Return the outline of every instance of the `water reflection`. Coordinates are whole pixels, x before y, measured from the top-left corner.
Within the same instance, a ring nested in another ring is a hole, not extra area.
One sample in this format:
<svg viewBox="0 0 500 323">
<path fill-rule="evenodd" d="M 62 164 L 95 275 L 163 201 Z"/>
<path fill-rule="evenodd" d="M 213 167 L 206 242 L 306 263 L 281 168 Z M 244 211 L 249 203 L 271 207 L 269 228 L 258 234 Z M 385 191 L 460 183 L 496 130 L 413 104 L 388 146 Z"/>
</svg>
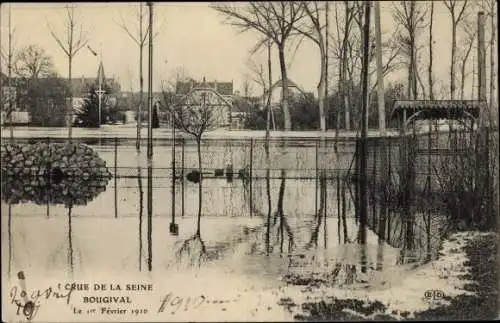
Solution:
<svg viewBox="0 0 500 323">
<path fill-rule="evenodd" d="M 74 254 L 73 246 L 72 225 L 72 210 L 73 206 L 71 202 L 70 203 L 68 207 L 68 266 L 70 273 L 70 277 L 72 277 L 74 270 Z"/>
<path fill-rule="evenodd" d="M 8 267 L 8 274 L 10 278 L 13 256 L 13 250 L 12 246 L 13 234 L 18 234 L 12 231 L 13 214 L 12 209 L 12 205 L 20 205 L 17 209 L 22 208 L 24 204 L 28 211 L 33 208 L 33 205 L 46 205 L 46 218 L 50 218 L 51 210 L 50 205 L 62 205 L 67 211 L 67 224 L 66 265 L 70 278 L 74 273 L 74 265 L 73 222 L 73 215 L 72 213 L 74 206 L 85 206 L 93 200 L 101 193 L 105 192 L 109 179 L 104 177 L 94 178 L 68 177 L 24 176 L 18 177 L 6 176 L 2 176 L 1 185 L 2 201 L 8 204 L 8 242 L 9 246 Z"/>
<path fill-rule="evenodd" d="M 153 189 L 152 181 L 153 177 L 152 168 L 152 164 L 148 162 L 147 179 L 147 233 L 147 237 L 148 259 L 147 263 L 148 267 L 148 271 L 152 270 L 152 226 L 153 204 L 153 197 L 152 199 Z"/>
<path fill-rule="evenodd" d="M 105 191 L 108 183 L 108 178 L 95 178 L 85 179 L 77 177 L 68 178 L 64 178 L 59 181 L 55 182 L 49 178 L 43 177 L 17 177 L 3 176 L 1 183 L 2 200 L 11 204 L 16 204 L 30 202 L 38 205 L 55 204 L 61 204 L 67 207 L 75 205 L 86 205 L 100 194 Z M 47 213 L 50 211 L 47 207 Z"/>
<path fill-rule="evenodd" d="M 138 205 L 139 209 L 139 223 L 138 228 L 139 250 L 139 271 L 142 271 L 143 248 L 142 244 L 143 240 L 142 232 L 143 232 L 142 226 L 143 222 L 143 204 L 144 194 L 142 184 L 141 168 L 139 165 L 137 169 L 138 171 L 137 181 L 138 193 L 138 197 L 139 201 Z"/>
<path fill-rule="evenodd" d="M 12 258 L 12 208 L 11 203 L 9 203 L 8 208 L 8 274 L 9 280 L 11 276 Z"/>
<path fill-rule="evenodd" d="M 420 251 L 427 258 L 437 253 L 435 216 L 427 212 L 423 214 L 415 213 L 409 222 L 396 207 L 388 208 L 383 198 L 371 195 L 369 217 L 364 224 L 355 220 L 354 212 L 353 185 L 346 176 L 336 174 L 334 178 L 318 177 L 318 208 L 315 210 L 314 193 L 317 184 L 311 180 L 295 179 L 285 170 L 278 170 L 279 177 L 271 179 L 271 169 L 264 169 L 261 178 L 250 177 L 235 179 L 228 186 L 225 179 L 203 179 L 203 200 L 202 221 L 198 223 L 198 212 L 186 212 L 185 217 L 177 217 L 179 236 L 169 235 L 169 223 L 177 210 L 170 207 L 171 189 L 175 192 L 177 201 L 184 198 L 181 190 L 159 184 L 172 182 L 170 178 L 161 181 L 152 179 L 162 171 L 148 164 L 146 175 L 117 181 L 118 185 L 126 185 L 132 189 L 121 188 L 120 217 L 114 218 L 112 210 L 113 204 L 105 205 L 113 192 L 105 193 L 98 207 L 111 211 L 98 220 L 110 224 L 96 226 L 93 217 L 82 216 L 90 207 L 90 198 L 72 196 L 86 189 L 82 182 L 78 184 L 79 191 L 71 190 L 70 183 L 59 183 L 70 187 L 66 195 L 61 194 L 59 186 L 38 199 L 44 203 L 63 204 L 68 218 L 60 217 L 65 223 L 59 226 L 64 232 L 65 245 L 61 250 L 67 250 L 67 266 L 71 272 L 85 266 L 97 271 L 97 267 L 114 266 L 118 269 L 142 271 L 145 264 L 148 271 L 166 270 L 165 264 L 175 263 L 201 266 L 207 263 L 225 265 L 217 262 L 237 256 L 239 264 L 238 270 L 246 271 L 242 263 L 260 262 L 254 267 L 252 275 L 268 276 L 270 269 L 274 278 L 278 268 L 272 268 L 275 260 L 288 261 L 287 266 L 280 266 L 280 275 L 290 275 L 289 283 L 305 283 L 320 278 L 338 286 L 368 282 L 373 272 L 391 271 L 398 264 L 406 264 L 410 259 L 407 251 L 411 246 L 416 254 L 413 259 L 421 260 Z M 19 191 L 24 193 L 24 186 L 2 183 L 2 193 L 12 189 L 9 199 L 2 194 L 4 202 L 9 204 L 9 265 L 16 253 L 12 252 L 12 241 L 19 234 L 37 236 L 29 225 L 31 218 L 11 216 L 10 204 L 19 203 Z M 207 198 L 219 190 L 221 181 L 225 183 L 224 189 L 230 191 L 231 197 L 224 200 Z M 189 201 L 198 199 L 199 185 L 187 183 L 186 195 Z M 14 216 L 37 203 L 35 198 L 23 198 L 28 203 L 14 207 Z M 84 236 L 87 242 L 76 249 L 86 256 L 79 264 L 74 240 Z M 129 217 L 122 215 L 128 203 L 134 203 Z M 41 225 L 56 227 L 58 223 L 52 218 Z M 144 222 L 144 194 L 147 199 L 147 221 Z M 37 215 L 45 220 L 46 210 L 42 208 Z M 61 209 L 52 205 L 48 212 L 57 213 Z M 111 243 L 107 254 L 102 248 L 103 243 Z M 140 165 L 134 167 L 140 176 L 144 170 Z M 182 187 L 184 180 L 173 182 Z M 36 257 L 38 262 L 50 256 Z M 116 250 L 116 255 L 109 255 L 109 250 Z M 110 235 L 118 241 L 108 242 Z M 195 209 L 197 203 L 186 203 Z M 253 182 L 250 195 L 249 179 Z M 57 266 L 54 262 L 49 261 L 49 266 Z M 11 225 L 17 228 L 11 233 Z M 264 270 L 260 274 L 255 268 Z M 143 180 L 147 181 L 145 191 Z M 138 245 L 135 237 L 138 233 Z M 392 195 L 384 198 L 390 200 Z"/>
</svg>

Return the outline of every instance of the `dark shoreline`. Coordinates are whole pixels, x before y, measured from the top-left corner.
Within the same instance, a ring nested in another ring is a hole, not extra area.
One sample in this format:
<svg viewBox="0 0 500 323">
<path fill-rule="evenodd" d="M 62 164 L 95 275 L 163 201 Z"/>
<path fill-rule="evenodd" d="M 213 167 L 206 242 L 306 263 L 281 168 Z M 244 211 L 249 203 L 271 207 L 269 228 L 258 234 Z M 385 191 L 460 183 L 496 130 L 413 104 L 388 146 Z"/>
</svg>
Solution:
<svg viewBox="0 0 500 323">
<path fill-rule="evenodd" d="M 486 235 L 480 235 L 472 237 L 463 248 L 465 250 L 468 260 L 465 264 L 470 267 L 470 273 L 462 278 L 474 281 L 474 283 L 465 285 L 465 290 L 475 292 L 475 296 L 465 295 L 461 295 L 450 299 L 450 305 L 424 311 L 415 314 L 415 319 L 420 320 L 489 320 L 498 319 L 499 315 L 498 278 L 498 233 L 489 233 Z"/>
<path fill-rule="evenodd" d="M 493 233 L 472 236 L 462 248 L 465 252 L 468 259 L 465 265 L 470 267 L 470 273 L 462 277 L 475 283 L 466 284 L 465 290 L 475 292 L 474 296 L 462 295 L 448 299 L 451 304 L 415 313 L 413 317 L 407 320 L 480 320 L 495 319 L 499 318 L 498 273 L 497 251 L 498 247 L 498 235 Z M 367 319 L 361 315 L 371 315 L 376 312 L 386 312 L 387 307 L 379 301 L 367 303 L 354 299 L 339 299 L 332 297 L 327 301 L 302 303 L 302 309 L 307 315 L 295 315 L 295 319 L 299 321 L 360 321 Z M 385 314 L 374 314 L 372 320 L 399 320 L 396 316 Z M 407 317 L 411 313 L 399 313 L 400 317 Z M 343 309 L 348 309 L 353 312 L 346 313 Z"/>
</svg>

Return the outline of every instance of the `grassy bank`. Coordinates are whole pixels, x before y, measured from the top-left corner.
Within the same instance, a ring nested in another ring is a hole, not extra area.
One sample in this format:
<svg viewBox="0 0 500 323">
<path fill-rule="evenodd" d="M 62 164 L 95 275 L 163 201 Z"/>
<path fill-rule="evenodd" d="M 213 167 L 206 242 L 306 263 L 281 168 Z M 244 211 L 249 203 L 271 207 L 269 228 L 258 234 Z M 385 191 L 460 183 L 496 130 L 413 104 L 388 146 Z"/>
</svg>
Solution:
<svg viewBox="0 0 500 323">
<path fill-rule="evenodd" d="M 421 320 L 468 320 L 472 319 L 476 320 L 497 319 L 499 315 L 498 276 L 498 261 L 497 257 L 498 253 L 498 235 L 494 233 L 490 233 L 486 235 L 474 235 L 463 248 L 469 260 L 465 264 L 470 267 L 470 272 L 462 278 L 473 281 L 472 283 L 466 285 L 465 289 L 475 293 L 475 295 L 463 295 L 450 299 L 450 305 L 416 313 L 415 318 Z"/>
<path fill-rule="evenodd" d="M 464 232 L 450 237 L 448 244 L 454 247 L 440 253 L 442 258 L 449 259 L 456 255 L 462 254 L 466 259 L 462 265 L 467 268 L 464 274 L 449 273 L 450 279 L 454 280 L 453 276 L 464 282 L 463 291 L 454 296 L 446 296 L 446 292 L 443 300 L 437 305 L 431 306 L 427 309 L 420 309 L 413 311 L 403 311 L 395 310 L 391 304 L 383 300 L 361 301 L 355 298 L 341 298 L 329 296 L 325 299 L 312 301 L 301 304 L 302 313 L 294 316 L 295 320 L 306 321 L 337 321 L 348 320 L 352 321 L 365 320 L 452 320 L 493 319 L 498 318 L 499 307 L 498 288 L 498 270 L 497 259 L 498 237 L 495 233 Z M 430 289 L 440 289 L 431 282 L 422 276 L 421 284 Z M 406 298 L 406 296 L 394 291 L 396 298 Z M 458 262 L 454 268 L 462 267 Z M 462 272 L 459 268 L 455 270 Z M 287 304 L 293 306 L 297 304 Z"/>
</svg>

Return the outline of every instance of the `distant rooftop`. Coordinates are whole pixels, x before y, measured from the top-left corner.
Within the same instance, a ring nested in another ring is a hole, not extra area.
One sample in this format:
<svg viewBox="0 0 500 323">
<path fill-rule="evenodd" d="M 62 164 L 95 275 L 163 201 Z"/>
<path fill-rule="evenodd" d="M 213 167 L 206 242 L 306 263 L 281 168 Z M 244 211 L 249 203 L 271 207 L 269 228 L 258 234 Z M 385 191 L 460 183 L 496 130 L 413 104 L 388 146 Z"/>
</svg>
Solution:
<svg viewBox="0 0 500 323">
<path fill-rule="evenodd" d="M 184 95 L 189 93 L 192 89 L 197 88 L 209 88 L 213 89 L 223 96 L 233 96 L 233 82 L 216 82 L 218 81 L 206 82 L 202 81 L 200 82 L 193 80 L 187 81 L 178 81 L 176 84 L 176 95 Z"/>
</svg>

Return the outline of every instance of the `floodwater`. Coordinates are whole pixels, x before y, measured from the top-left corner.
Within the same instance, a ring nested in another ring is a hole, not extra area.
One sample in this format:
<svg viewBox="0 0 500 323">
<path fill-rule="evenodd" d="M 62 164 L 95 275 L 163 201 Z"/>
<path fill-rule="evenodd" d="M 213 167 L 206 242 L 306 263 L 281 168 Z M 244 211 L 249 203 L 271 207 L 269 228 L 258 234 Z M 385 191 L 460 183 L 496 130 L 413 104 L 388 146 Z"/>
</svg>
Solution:
<svg viewBox="0 0 500 323">
<path fill-rule="evenodd" d="M 285 159 L 272 158 L 273 169 L 269 180 L 271 205 L 270 219 L 265 168 L 262 156 L 263 147 L 253 147 L 251 152 L 253 180 L 238 176 L 238 171 L 249 167 L 249 147 L 239 146 L 203 150 L 202 213 L 199 236 L 196 232 L 198 208 L 198 184 L 186 180 L 186 174 L 197 167 L 195 147 L 175 148 L 176 180 L 172 179 L 171 146 L 155 146 L 155 158 L 149 168 L 145 153 L 137 154 L 134 147 L 122 146 L 114 147 L 110 144 L 93 145 L 115 176 L 98 188 L 80 188 L 97 193 L 76 204 L 70 196 L 53 196 L 61 192 L 42 191 L 40 201 L 22 200 L 17 204 L 9 203 L 13 188 L 2 185 L 2 273 L 15 283 L 17 273 L 22 270 L 29 277 L 43 277 L 54 280 L 75 281 L 99 277 L 125 277 L 139 281 L 149 279 L 159 286 L 168 285 L 173 292 L 198 292 L 212 298 L 240 300 L 251 307 L 248 318 L 274 320 L 290 319 L 286 311 L 277 304 L 276 291 L 287 284 L 306 284 L 313 280 L 343 288 L 358 286 L 377 289 L 395 284 L 407 268 L 436 257 L 439 246 L 440 217 L 434 214 L 415 214 L 410 229 L 396 209 L 382 214 L 378 205 L 371 205 L 366 228 L 356 219 L 353 187 L 341 180 L 349 171 L 353 152 L 322 161 L 315 157 L 316 145 L 290 148 Z M 326 190 L 326 222 L 323 215 L 316 216 L 321 208 L 318 169 L 335 161 L 336 169 L 327 171 Z M 229 312 L 241 315 L 242 307 L 228 305 L 211 316 L 214 320 L 231 318 Z M 178 314 L 174 319 L 203 320 L 208 312 Z M 215 170 L 232 165 L 233 177 L 215 176 Z M 283 215 L 276 215 L 280 185 L 285 184 L 282 205 Z M 361 232 L 365 232 L 365 243 L 359 245 Z M 284 180 L 278 167 L 287 169 Z"/>
</svg>

